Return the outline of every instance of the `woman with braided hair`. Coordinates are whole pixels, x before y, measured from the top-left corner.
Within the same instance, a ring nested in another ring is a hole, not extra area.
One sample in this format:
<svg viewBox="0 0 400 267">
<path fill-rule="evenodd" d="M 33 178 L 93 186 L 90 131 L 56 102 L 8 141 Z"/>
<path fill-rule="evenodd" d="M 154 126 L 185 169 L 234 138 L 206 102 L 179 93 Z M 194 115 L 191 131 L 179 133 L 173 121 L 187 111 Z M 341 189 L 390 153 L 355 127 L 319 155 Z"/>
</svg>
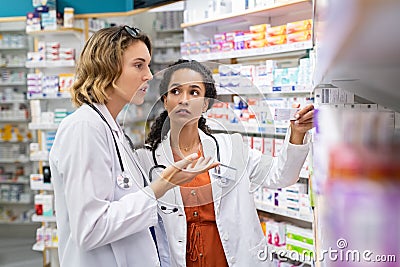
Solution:
<svg viewBox="0 0 400 267">
<path fill-rule="evenodd" d="M 179 60 L 168 68 L 164 73 L 160 86 L 161 99 L 165 109 L 155 121 L 146 140 L 147 149 L 138 150 L 138 159 L 151 178 L 155 169 L 168 165 L 183 158 L 187 155 L 195 153 L 205 156 L 210 156 L 220 162 L 220 166 L 198 175 L 191 181 L 169 191 L 159 199 L 159 224 L 164 234 L 164 240 L 158 239 L 160 258 L 163 266 L 213 266 L 217 267 L 230 266 L 264 266 L 269 263 L 260 261 L 257 256 L 260 250 L 264 249 L 266 244 L 257 213 L 252 192 L 252 188 L 262 185 L 272 188 L 280 188 L 294 184 L 298 179 L 299 173 L 309 150 L 309 145 L 303 143 L 306 132 L 312 128 L 313 106 L 309 105 L 298 112 L 298 119 L 291 124 L 279 157 L 263 155 L 258 151 L 249 148 L 244 142 L 240 134 L 218 134 L 212 135 L 202 114 L 210 108 L 216 96 L 215 82 L 209 69 L 196 61 Z"/>
</svg>

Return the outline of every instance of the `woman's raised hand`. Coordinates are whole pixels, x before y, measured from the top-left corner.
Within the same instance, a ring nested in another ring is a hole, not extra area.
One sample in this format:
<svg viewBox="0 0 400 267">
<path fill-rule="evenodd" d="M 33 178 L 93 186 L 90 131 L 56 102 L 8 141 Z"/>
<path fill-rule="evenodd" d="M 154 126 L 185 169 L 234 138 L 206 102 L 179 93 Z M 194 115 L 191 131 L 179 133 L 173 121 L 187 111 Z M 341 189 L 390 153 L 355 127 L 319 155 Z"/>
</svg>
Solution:
<svg viewBox="0 0 400 267">
<path fill-rule="evenodd" d="M 160 178 L 153 182 L 150 186 L 153 190 L 157 199 L 163 195 L 170 189 L 178 185 L 186 184 L 192 180 L 195 176 L 208 170 L 214 168 L 219 165 L 219 162 L 213 161 L 211 157 L 199 157 L 196 153 L 188 156 L 181 160 L 176 162 L 165 169 L 163 171 L 160 175 Z"/>
</svg>

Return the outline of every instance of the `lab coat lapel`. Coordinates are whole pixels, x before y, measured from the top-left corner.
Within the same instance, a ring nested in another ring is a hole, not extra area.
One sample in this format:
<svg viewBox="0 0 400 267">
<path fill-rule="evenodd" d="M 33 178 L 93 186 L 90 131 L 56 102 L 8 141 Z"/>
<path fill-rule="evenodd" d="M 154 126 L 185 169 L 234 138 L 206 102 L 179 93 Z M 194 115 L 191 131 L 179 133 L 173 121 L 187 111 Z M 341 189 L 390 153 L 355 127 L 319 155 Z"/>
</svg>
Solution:
<svg viewBox="0 0 400 267">
<path fill-rule="evenodd" d="M 157 162 L 159 165 L 163 165 L 167 167 L 173 164 L 174 162 L 172 151 L 170 143 L 170 132 L 168 132 L 166 137 L 160 144 L 156 150 L 155 157 L 156 155 Z M 183 208 L 183 202 L 179 186 L 177 186 L 172 189 L 170 189 L 174 191 L 174 200 L 179 207 Z"/>
<path fill-rule="evenodd" d="M 203 149 L 204 156 L 211 156 L 214 161 L 217 161 L 217 147 L 215 142 L 213 138 L 207 135 L 201 130 L 199 128 L 199 133 Z M 218 183 L 213 174 L 215 170 L 213 169 L 212 169 L 208 171 L 210 177 L 212 189 L 213 198 L 214 202 L 214 206 L 216 210 L 219 210 L 219 207 L 222 195 L 222 188 Z"/>
</svg>

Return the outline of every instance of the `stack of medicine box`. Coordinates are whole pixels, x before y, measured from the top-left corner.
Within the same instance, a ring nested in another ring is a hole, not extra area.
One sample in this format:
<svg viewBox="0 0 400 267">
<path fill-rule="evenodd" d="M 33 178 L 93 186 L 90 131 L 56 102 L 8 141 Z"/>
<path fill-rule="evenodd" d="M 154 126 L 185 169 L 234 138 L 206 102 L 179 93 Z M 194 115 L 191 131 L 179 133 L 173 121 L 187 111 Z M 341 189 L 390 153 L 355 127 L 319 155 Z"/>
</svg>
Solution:
<svg viewBox="0 0 400 267">
<path fill-rule="evenodd" d="M 286 227 L 286 249 L 291 251 L 295 251 L 311 260 L 314 254 L 314 238 L 312 230 L 298 227 L 293 225 L 287 224 Z"/>
</svg>

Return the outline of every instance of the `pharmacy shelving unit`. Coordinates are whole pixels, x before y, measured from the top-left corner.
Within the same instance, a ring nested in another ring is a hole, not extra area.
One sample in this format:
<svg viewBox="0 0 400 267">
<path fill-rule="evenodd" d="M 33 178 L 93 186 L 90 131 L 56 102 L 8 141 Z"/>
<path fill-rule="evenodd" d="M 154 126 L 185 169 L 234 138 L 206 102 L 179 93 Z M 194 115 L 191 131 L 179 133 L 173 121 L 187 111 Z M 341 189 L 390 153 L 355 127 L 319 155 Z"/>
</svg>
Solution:
<svg viewBox="0 0 400 267">
<path fill-rule="evenodd" d="M 184 30 L 184 42 L 193 42 L 213 39 L 213 35 L 217 33 L 248 30 L 250 25 L 267 23 L 276 26 L 291 22 L 313 18 L 313 1 L 298 0 L 292 1 L 277 1 L 271 6 L 265 6 L 227 14 L 222 14 L 200 20 L 201 12 L 209 12 L 197 1 L 185 1 L 186 6 L 185 10 L 187 17 L 191 21 L 185 21 L 181 26 Z M 308 41 L 249 49 L 213 52 L 206 53 L 183 55 L 184 58 L 200 61 L 213 68 L 217 64 L 252 64 L 270 59 L 277 60 L 289 59 L 296 60 L 308 56 L 313 49 L 313 40 Z M 237 87 L 230 91 L 229 88 L 217 88 L 218 98 L 226 102 L 232 102 L 232 96 L 237 95 L 247 97 L 277 98 L 288 97 L 313 97 L 312 89 L 311 85 L 288 85 L 279 87 L 265 86 Z M 288 125 L 248 124 L 233 123 L 209 118 L 208 123 L 214 132 L 239 132 L 244 136 L 265 137 L 282 140 L 285 134 L 278 131 L 281 127 L 286 129 Z M 314 217 L 311 208 L 309 213 L 302 213 L 269 205 L 261 200 L 256 200 L 256 206 L 260 213 L 268 214 L 268 217 L 294 224 L 309 230 L 313 229 Z M 299 182 L 307 184 L 309 175 L 306 170 L 302 170 Z M 305 265 L 313 265 L 312 261 L 304 261 Z"/>
<path fill-rule="evenodd" d="M 180 44 L 183 40 L 183 29 L 179 27 L 183 20 L 183 11 L 166 11 L 164 12 L 155 12 L 155 19 L 153 25 L 153 29 L 154 33 L 152 69 L 154 73 L 158 72 L 174 62 L 180 55 Z"/>
<path fill-rule="evenodd" d="M 32 112 L 38 115 L 40 119 L 29 122 L 29 129 L 36 133 L 36 141 L 38 149 L 34 154 L 31 150 L 30 160 L 36 165 L 36 172 L 31 173 L 31 184 L 32 190 L 36 191 L 35 197 L 53 195 L 53 190 L 51 184 L 45 183 L 36 183 L 44 178 L 43 170 L 48 165 L 48 154 L 51 147 L 53 138 L 58 127 L 57 112 L 68 114 L 73 111 L 72 105 L 69 92 L 64 91 L 50 92 L 42 90 L 41 92 L 28 92 L 28 98 L 31 102 L 31 108 Z M 45 241 L 33 244 L 33 250 L 39 251 L 43 251 L 43 266 L 58 266 L 57 246 L 53 244 L 57 243 L 55 213 L 39 215 L 34 214 L 31 219 L 35 222 L 41 222 L 42 228 L 37 230 L 37 239 Z M 62 47 L 75 49 L 75 59 L 79 54 L 84 42 L 83 29 L 75 28 L 63 28 L 58 30 L 34 32 L 27 33 L 35 38 L 35 51 L 38 51 L 38 46 L 39 42 L 59 42 Z M 40 61 L 27 61 L 25 66 L 35 71 L 35 73 L 41 73 L 46 76 L 56 76 L 63 73 L 74 73 L 75 60 L 62 60 L 52 61 L 48 60 Z M 42 116 L 44 112 L 54 112 L 54 120 L 43 120 Z M 53 213 L 54 211 L 54 197 L 53 199 Z"/>
<path fill-rule="evenodd" d="M 31 164 L 29 161 L 29 143 L 32 139 L 28 129 L 29 115 L 29 106 L 26 97 L 26 91 L 27 85 L 26 78 L 27 70 L 25 66 L 26 53 L 32 45 L 31 38 L 25 34 L 23 25 L 4 23 L 0 25 L 0 67 L 1 71 L 0 88 L 0 202 L 0 224 L 4 224 L 8 226 L 25 224 L 26 225 L 31 224 L 29 217 L 33 210 L 33 198 L 32 193 L 29 187 L 29 174 L 31 171 Z"/>
<path fill-rule="evenodd" d="M 370 101 L 395 112 L 395 132 L 399 130 L 400 95 L 398 78 L 400 74 L 400 55 L 399 51 L 400 39 L 399 34 L 389 34 L 398 31 L 400 6 L 400 1 L 365 1 L 361 0 L 351 1 L 318 1 L 316 3 L 315 29 L 316 45 L 316 69 L 313 82 L 317 86 L 321 84 L 329 84 L 344 89 Z M 330 210 L 325 210 L 326 200 L 324 192 L 321 188 L 317 188 L 316 205 L 315 209 L 317 221 L 316 225 L 317 231 L 316 243 L 320 248 L 316 251 L 326 248 L 327 233 L 330 228 L 330 225 L 322 225 L 324 214 L 329 214 Z M 359 218 L 365 218 L 362 223 L 348 227 L 355 228 L 360 233 L 368 228 L 369 237 L 377 237 L 379 230 L 385 233 L 386 229 L 373 228 L 374 218 L 381 218 L 385 215 L 379 214 L 371 216 L 358 213 Z M 353 250 L 357 248 L 352 240 L 348 240 L 348 244 Z M 312 179 L 322 180 L 327 173 L 321 173 L 320 177 L 316 177 Z M 376 244 L 376 247 L 386 246 L 386 242 L 382 244 Z M 340 221 L 342 214 L 335 214 Z M 364 236 L 356 241 L 367 240 Z M 359 203 L 360 212 L 364 207 Z M 381 199 L 376 198 L 376 204 Z M 340 16 L 340 20 L 334 18 Z M 389 208 L 385 207 L 388 213 Z M 398 225 L 398 221 L 393 223 Z"/>
</svg>

